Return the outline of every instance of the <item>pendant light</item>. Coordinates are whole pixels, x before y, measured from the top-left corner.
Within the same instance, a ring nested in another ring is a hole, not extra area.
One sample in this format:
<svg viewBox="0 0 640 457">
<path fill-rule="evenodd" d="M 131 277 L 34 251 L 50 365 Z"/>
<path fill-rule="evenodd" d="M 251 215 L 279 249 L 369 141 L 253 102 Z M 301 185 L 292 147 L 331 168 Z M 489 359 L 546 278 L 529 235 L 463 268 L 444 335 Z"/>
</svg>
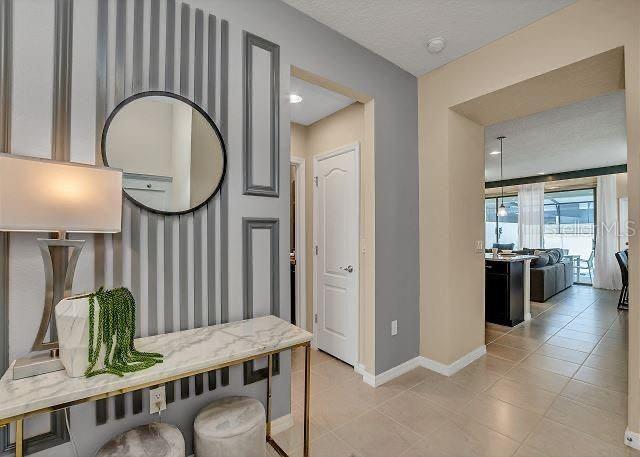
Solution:
<svg viewBox="0 0 640 457">
<path fill-rule="evenodd" d="M 505 186 L 501 185 L 501 203 L 497 211 L 497 217 L 507 217 L 507 210 L 504 204 L 504 187 Z M 500 164 L 501 180 L 501 184 L 503 184 L 503 140 L 507 138 L 505 136 L 501 136 L 497 138 L 500 142 Z"/>
</svg>

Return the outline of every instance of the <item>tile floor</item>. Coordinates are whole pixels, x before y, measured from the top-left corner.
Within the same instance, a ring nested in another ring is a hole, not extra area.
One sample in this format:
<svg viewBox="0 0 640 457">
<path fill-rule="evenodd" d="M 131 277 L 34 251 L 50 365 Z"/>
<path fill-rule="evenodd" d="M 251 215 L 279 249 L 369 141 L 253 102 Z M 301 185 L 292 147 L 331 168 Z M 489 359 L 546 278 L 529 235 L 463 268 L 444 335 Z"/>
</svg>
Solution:
<svg viewBox="0 0 640 457">
<path fill-rule="evenodd" d="M 533 305 L 534 319 L 513 329 L 487 324 L 487 355 L 448 378 L 422 368 L 414 370 L 376 389 L 364 384 L 351 367 L 321 352 L 312 352 L 311 451 L 312 457 L 396 457 L 476 456 L 495 457 L 640 456 L 622 444 L 627 412 L 627 315 L 616 310 L 617 294 L 575 285 L 545 303 Z M 293 353 L 292 408 L 295 420 L 294 428 L 276 435 L 275 440 L 294 457 L 302 456 L 303 351 Z"/>
</svg>

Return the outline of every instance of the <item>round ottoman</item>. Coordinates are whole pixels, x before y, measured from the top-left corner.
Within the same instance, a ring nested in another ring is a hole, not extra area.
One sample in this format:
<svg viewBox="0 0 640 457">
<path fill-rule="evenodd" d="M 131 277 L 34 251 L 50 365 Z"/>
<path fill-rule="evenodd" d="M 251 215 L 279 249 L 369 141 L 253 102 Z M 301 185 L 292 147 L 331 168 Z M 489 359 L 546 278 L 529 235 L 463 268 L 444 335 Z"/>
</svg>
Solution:
<svg viewBox="0 0 640 457">
<path fill-rule="evenodd" d="M 108 442 L 97 452 L 96 457 L 185 457 L 186 453 L 184 439 L 179 429 L 168 424 L 162 423 L 154 423 L 146 425 L 139 426 L 120 435 Z"/>
<path fill-rule="evenodd" d="M 214 402 L 198 413 L 194 423 L 194 444 L 196 457 L 265 457 L 266 451 L 266 419 L 264 407 L 258 400 L 246 397 L 229 397 Z"/>
</svg>

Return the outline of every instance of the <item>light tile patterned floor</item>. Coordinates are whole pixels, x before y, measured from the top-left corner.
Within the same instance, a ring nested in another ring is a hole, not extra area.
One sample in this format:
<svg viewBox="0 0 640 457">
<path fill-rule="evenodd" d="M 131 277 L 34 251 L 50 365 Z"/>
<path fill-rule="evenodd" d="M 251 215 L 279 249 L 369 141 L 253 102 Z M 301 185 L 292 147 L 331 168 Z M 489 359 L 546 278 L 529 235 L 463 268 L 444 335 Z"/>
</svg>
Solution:
<svg viewBox="0 0 640 457">
<path fill-rule="evenodd" d="M 441 456 L 464 457 L 541 457 L 640 456 L 622 444 L 627 412 L 627 314 L 616 310 L 617 294 L 581 286 L 573 286 L 545 303 L 533 305 L 534 319 L 513 329 L 488 324 L 486 328 L 488 354 L 449 378 L 421 368 L 415 370 L 376 389 L 364 384 L 351 367 L 318 351 L 312 352 L 311 448 L 313 457 L 432 457 Z M 302 432 L 303 351 L 293 353 L 292 408 L 295 420 L 295 427 L 274 437 L 292 456 L 301 457 Z"/>
</svg>

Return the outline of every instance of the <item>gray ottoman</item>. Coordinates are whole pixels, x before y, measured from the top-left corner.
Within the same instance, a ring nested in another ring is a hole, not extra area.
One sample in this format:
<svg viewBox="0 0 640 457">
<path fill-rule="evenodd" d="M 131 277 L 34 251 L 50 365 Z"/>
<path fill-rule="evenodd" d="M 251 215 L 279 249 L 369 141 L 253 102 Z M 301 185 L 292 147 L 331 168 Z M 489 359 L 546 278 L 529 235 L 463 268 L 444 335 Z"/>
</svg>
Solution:
<svg viewBox="0 0 640 457">
<path fill-rule="evenodd" d="M 97 452 L 96 457 L 185 457 L 185 446 L 184 439 L 179 429 L 173 426 L 162 423 L 153 423 L 134 428 L 120 435 L 108 442 Z"/>
<path fill-rule="evenodd" d="M 266 451 L 266 417 L 263 405 L 257 400 L 246 397 L 229 397 L 214 402 L 199 412 L 194 423 L 194 444 L 196 457 L 265 457 Z"/>
</svg>

